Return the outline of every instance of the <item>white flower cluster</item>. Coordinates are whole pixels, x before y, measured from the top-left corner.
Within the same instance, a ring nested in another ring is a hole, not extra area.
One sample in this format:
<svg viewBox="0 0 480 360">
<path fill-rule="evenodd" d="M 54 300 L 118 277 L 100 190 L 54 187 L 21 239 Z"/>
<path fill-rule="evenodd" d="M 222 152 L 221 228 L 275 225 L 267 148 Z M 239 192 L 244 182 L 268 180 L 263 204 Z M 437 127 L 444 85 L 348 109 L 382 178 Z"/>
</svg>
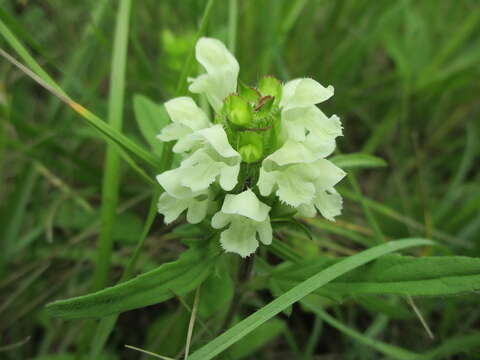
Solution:
<svg viewBox="0 0 480 360">
<path fill-rule="evenodd" d="M 162 141 L 176 141 L 173 151 L 182 155 L 183 159 L 179 167 L 165 172 L 157 176 L 157 180 L 165 190 L 159 200 L 158 211 L 165 216 L 165 223 L 171 223 L 185 210 L 188 223 L 198 223 L 211 214 L 211 227 L 218 229 L 226 228 L 220 235 L 221 246 L 228 252 L 234 252 L 243 257 L 250 255 L 258 248 L 258 240 L 267 245 L 272 242 L 272 231 L 269 214 L 272 207 L 264 203 L 277 196 L 281 202 L 295 208 L 301 216 L 314 217 L 318 211 L 329 220 L 340 214 L 343 200 L 333 187 L 346 175 L 342 170 L 326 159 L 335 150 L 335 137 L 343 135 L 339 118 L 335 115 L 328 117 L 315 106 L 333 96 L 333 87 L 324 87 L 313 79 L 303 78 L 286 82 L 281 90 L 281 100 L 277 102 L 280 130 L 277 135 L 277 149 L 262 159 L 257 182 L 238 187 L 242 156 L 229 142 L 229 138 L 223 124 L 211 122 L 190 96 L 175 98 L 165 103 L 165 107 L 172 121 L 157 137 Z M 237 91 L 238 62 L 221 41 L 209 38 L 201 38 L 196 45 L 196 58 L 207 72 L 190 81 L 189 91 L 205 95 L 216 114 L 221 113 L 225 98 Z M 224 199 L 221 209 L 216 199 Z M 264 202 L 260 201 L 255 192 L 265 198 Z"/>
</svg>

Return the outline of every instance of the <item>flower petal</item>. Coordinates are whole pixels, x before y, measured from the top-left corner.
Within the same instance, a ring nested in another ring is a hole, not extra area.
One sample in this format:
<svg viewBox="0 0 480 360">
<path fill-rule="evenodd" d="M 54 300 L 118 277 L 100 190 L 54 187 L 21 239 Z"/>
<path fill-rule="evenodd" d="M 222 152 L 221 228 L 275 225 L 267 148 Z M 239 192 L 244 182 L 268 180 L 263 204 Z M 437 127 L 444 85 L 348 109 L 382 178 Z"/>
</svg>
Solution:
<svg viewBox="0 0 480 360">
<path fill-rule="evenodd" d="M 233 215 L 226 214 L 221 211 L 218 212 L 213 215 L 211 222 L 212 227 L 216 229 L 220 229 L 224 227 L 230 223 L 232 216 Z"/>
<path fill-rule="evenodd" d="M 162 129 L 160 134 L 157 135 L 157 138 L 162 141 L 169 141 L 181 139 L 191 133 L 191 129 L 186 126 L 182 124 L 177 123 L 173 123 L 167 125 Z"/>
<path fill-rule="evenodd" d="M 260 224 L 257 228 L 258 236 L 261 242 L 266 245 L 270 245 L 273 237 L 271 224 L 270 219 L 270 217 L 266 217 L 268 218 Z"/>
<path fill-rule="evenodd" d="M 217 113 L 222 106 L 223 100 L 230 94 L 236 91 L 239 68 L 238 62 L 221 41 L 210 38 L 200 38 L 196 45 L 196 58 L 203 66 L 208 73 L 201 75 L 195 79 L 189 79 L 190 83 L 189 90 L 194 93 L 202 93 L 206 95 L 207 99 Z"/>
<path fill-rule="evenodd" d="M 239 153 L 233 149 L 228 140 L 227 135 L 222 125 L 218 124 L 198 131 L 194 135 L 195 138 L 206 142 L 212 146 L 222 157 L 227 158 L 235 158 L 239 160 L 242 158 Z"/>
<path fill-rule="evenodd" d="M 184 96 L 185 97 L 178 97 L 170 100 L 165 103 L 165 107 L 167 112 L 173 123 L 178 123 L 188 127 L 193 130 L 197 130 L 209 126 L 209 121 L 206 115 L 202 109 L 198 107 L 192 98 Z"/>
<path fill-rule="evenodd" d="M 321 191 L 317 193 L 314 203 L 317 208 L 322 215 L 327 219 L 331 221 L 335 221 L 334 217 L 340 215 L 341 213 L 343 202 L 342 197 L 337 193 L 335 189 L 331 188 L 326 191 Z"/>
<path fill-rule="evenodd" d="M 312 204 L 301 204 L 301 205 L 297 207 L 298 215 L 304 217 L 312 218 L 313 217 L 317 214 L 317 211 L 314 205 Z"/>
<path fill-rule="evenodd" d="M 178 218 L 183 211 L 188 208 L 188 200 L 182 199 L 177 199 L 173 197 L 167 193 L 163 193 L 160 197 L 157 206 L 158 212 L 164 215 L 164 220 L 165 224 L 169 224 Z"/>
<path fill-rule="evenodd" d="M 210 200 L 208 197 L 203 200 L 200 200 L 194 199 L 190 202 L 187 213 L 187 221 L 191 224 L 195 224 L 199 223 L 205 218 L 207 214 L 207 210 L 209 205 Z"/>
<path fill-rule="evenodd" d="M 170 170 L 164 172 L 156 177 L 156 178 L 159 183 L 165 190 L 169 194 L 178 199 L 192 198 L 194 195 L 193 191 L 189 188 L 182 185 L 182 180 L 186 175 L 185 170 L 181 168 Z"/>
<path fill-rule="evenodd" d="M 266 196 L 270 195 L 276 183 L 276 171 L 270 171 L 272 172 L 265 171 L 262 166 L 259 174 L 259 178 L 257 182 L 257 186 L 262 196 Z"/>
<path fill-rule="evenodd" d="M 220 185 L 224 190 L 229 191 L 233 189 L 237 183 L 240 169 L 240 164 L 236 164 L 238 165 L 230 166 L 223 166 L 221 170 L 220 171 L 220 176 L 219 181 Z"/>
<path fill-rule="evenodd" d="M 228 214 L 235 214 L 243 216 L 256 221 L 261 222 L 265 220 L 268 216 L 269 210 L 270 212 L 270 207 L 258 200 L 258 199 L 251 189 L 247 189 L 247 190 L 239 194 L 234 195 L 230 194 L 226 195 L 222 208 L 221 212 Z"/>
<path fill-rule="evenodd" d="M 220 238 L 220 242 L 225 251 L 237 253 L 242 257 L 246 257 L 255 252 L 258 247 L 258 242 L 256 236 L 256 229 L 254 225 L 247 221 L 232 221 L 230 227 L 222 232 Z"/>
<path fill-rule="evenodd" d="M 313 105 L 328 100 L 334 93 L 334 89 L 331 85 L 326 88 L 311 78 L 303 78 L 301 79 L 297 79 L 287 82 L 284 86 L 282 99 L 280 105 L 283 109 L 288 109 L 296 107 L 304 107 Z"/>
<path fill-rule="evenodd" d="M 346 176 L 346 173 L 341 169 L 328 160 L 324 159 L 319 159 L 312 165 L 318 170 L 318 175 L 315 180 L 315 187 L 319 190 L 326 190 L 331 188 L 335 185 Z"/>
<path fill-rule="evenodd" d="M 315 194 L 315 187 L 311 180 L 302 177 L 300 173 L 295 170 L 295 167 L 291 167 L 282 172 L 278 171 L 279 174 L 277 179 L 278 189 L 276 193 L 280 200 L 294 207 L 296 207 L 303 203 L 309 203 L 313 198 Z"/>
<path fill-rule="evenodd" d="M 222 168 L 222 163 L 213 160 L 204 149 L 200 149 L 182 162 L 180 168 L 185 170 L 184 172 L 185 176 L 181 179 L 180 183 L 195 192 L 207 189 L 215 180 L 220 173 Z"/>
<path fill-rule="evenodd" d="M 287 140 L 281 148 L 277 150 L 266 158 L 263 162 L 262 166 L 268 171 L 273 170 L 272 162 L 280 166 L 297 163 L 308 163 L 316 160 L 320 157 L 308 149 L 303 143 L 291 140 Z"/>
</svg>

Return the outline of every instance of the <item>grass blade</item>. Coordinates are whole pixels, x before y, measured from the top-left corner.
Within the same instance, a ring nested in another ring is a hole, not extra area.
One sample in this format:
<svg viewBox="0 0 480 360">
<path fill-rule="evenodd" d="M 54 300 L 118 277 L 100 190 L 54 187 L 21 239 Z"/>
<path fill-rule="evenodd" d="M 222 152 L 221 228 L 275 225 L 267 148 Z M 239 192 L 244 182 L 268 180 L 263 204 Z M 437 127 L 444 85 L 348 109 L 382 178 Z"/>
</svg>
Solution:
<svg viewBox="0 0 480 360">
<path fill-rule="evenodd" d="M 434 244 L 432 241 L 424 239 L 404 239 L 383 244 L 369 249 L 348 258 L 322 271 L 296 286 L 271 302 L 267 305 L 234 326 L 192 354 L 189 360 L 206 360 L 211 359 L 223 351 L 259 326 L 285 309 L 322 286 L 344 274 L 360 266 L 386 254 L 413 246 L 430 245 Z"/>
<path fill-rule="evenodd" d="M 112 231 L 115 224 L 116 210 L 118 202 L 118 193 L 120 178 L 120 159 L 117 151 L 112 144 L 108 144 L 104 167 L 104 175 L 102 187 L 101 218 L 101 230 L 98 242 L 97 255 L 92 289 L 95 291 L 99 290 L 106 285 L 111 264 L 111 255 L 113 243 Z M 129 0 L 122 0 L 119 4 L 115 34 L 110 81 L 110 92 L 108 106 L 108 123 L 116 130 L 121 131 L 123 120 L 124 92 L 125 86 L 125 78 L 131 1 Z"/>
</svg>

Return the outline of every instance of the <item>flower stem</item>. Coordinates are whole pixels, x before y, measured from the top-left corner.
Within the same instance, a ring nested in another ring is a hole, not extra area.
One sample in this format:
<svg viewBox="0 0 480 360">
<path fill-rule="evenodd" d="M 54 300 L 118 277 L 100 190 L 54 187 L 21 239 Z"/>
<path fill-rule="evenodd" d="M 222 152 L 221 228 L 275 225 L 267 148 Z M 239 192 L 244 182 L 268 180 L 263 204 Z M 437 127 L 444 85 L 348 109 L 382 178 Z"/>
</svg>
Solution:
<svg viewBox="0 0 480 360">
<path fill-rule="evenodd" d="M 232 322 L 235 316 L 238 311 L 243 299 L 244 295 L 244 288 L 242 285 L 246 283 L 250 279 L 252 272 L 254 261 L 255 254 L 253 254 L 240 263 L 239 268 L 237 274 L 237 279 L 235 287 L 234 296 L 224 320 L 218 332 L 219 333 L 226 331 Z"/>
</svg>

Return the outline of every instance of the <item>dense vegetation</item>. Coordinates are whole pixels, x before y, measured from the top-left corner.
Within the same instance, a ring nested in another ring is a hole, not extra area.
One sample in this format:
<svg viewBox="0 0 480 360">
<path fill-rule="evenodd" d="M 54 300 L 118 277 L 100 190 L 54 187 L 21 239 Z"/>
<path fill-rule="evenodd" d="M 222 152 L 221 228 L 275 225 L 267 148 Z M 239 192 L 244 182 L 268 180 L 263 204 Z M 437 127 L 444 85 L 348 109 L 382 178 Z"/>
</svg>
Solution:
<svg viewBox="0 0 480 360">
<path fill-rule="evenodd" d="M 0 69 L 0 358 L 45 360 L 154 358 L 123 346 L 127 344 L 171 358 L 183 358 L 188 338 L 191 359 L 202 359 L 220 349 L 213 340 L 237 322 L 261 308 L 268 315 L 243 337 L 238 327 L 229 333 L 235 343 L 215 358 L 230 359 L 473 359 L 480 357 L 480 310 L 477 303 L 480 286 L 480 179 L 479 169 L 480 99 L 480 6 L 477 0 L 374 1 L 370 0 L 142 0 L 34 1 L 0 0 L 0 47 L 53 88 L 50 93 L 3 56 Z M 227 254 L 209 264 L 211 249 L 195 248 L 211 229 L 192 225 L 180 221 L 164 226 L 161 216 L 153 217 L 159 189 L 153 185 L 154 176 L 172 164 L 171 147 L 154 138 L 168 120 L 162 103 L 186 92 L 186 76 L 196 76 L 200 69 L 191 57 L 195 42 L 201 34 L 223 40 L 235 54 L 241 66 L 240 79 L 254 85 L 262 74 L 273 74 L 284 81 L 307 76 L 335 88 L 335 96 L 321 107 L 326 113 L 340 115 L 345 135 L 337 140 L 336 162 L 350 174 L 336 187 L 344 198 L 344 210 L 334 223 L 320 217 L 276 224 L 274 244 L 257 252 L 250 277 L 242 276 L 246 264 L 235 254 Z M 154 269 L 163 269 L 164 284 L 130 290 L 134 305 L 125 303 L 117 291 L 104 298 L 46 308 L 52 301 L 84 295 Z M 315 293 L 305 297 L 295 288 L 300 300 L 293 305 L 283 298 L 277 312 L 266 305 L 294 286 L 310 282 Z M 418 246 L 380 257 L 385 242 L 409 238 L 432 240 L 436 245 L 418 240 L 397 241 L 397 247 Z M 335 275 L 323 287 L 324 269 L 335 269 Z M 109 315 L 134 308 L 100 322 L 87 318 Z M 367 265 L 347 263 L 357 253 L 359 261 L 374 260 Z M 193 308 L 195 323 L 192 336 L 188 332 Z M 361 252 L 379 245 L 377 253 Z"/>
</svg>

